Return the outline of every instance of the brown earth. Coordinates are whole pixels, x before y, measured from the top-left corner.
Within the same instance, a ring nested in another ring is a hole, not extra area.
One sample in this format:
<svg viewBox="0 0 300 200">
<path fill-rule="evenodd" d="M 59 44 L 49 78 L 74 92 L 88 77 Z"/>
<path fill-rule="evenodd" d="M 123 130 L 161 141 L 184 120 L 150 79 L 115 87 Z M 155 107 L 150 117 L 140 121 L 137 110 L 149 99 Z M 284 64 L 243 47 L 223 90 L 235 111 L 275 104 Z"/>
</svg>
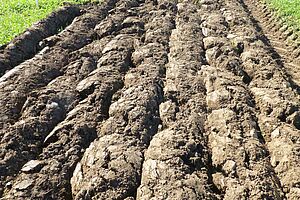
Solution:
<svg viewBox="0 0 300 200">
<path fill-rule="evenodd" d="M 76 200 L 101 199 L 151 200 L 242 199 L 300 199 L 300 83 L 298 46 L 288 42 L 292 34 L 276 25 L 276 20 L 269 19 L 272 14 L 263 4 L 253 0 L 200 0 L 196 3 L 165 0 L 108 0 L 98 5 L 70 6 L 59 11 L 33 27 L 0 50 L 0 113 L 0 200 L 21 199 L 72 199 Z M 58 34 L 60 27 L 66 27 Z"/>
</svg>

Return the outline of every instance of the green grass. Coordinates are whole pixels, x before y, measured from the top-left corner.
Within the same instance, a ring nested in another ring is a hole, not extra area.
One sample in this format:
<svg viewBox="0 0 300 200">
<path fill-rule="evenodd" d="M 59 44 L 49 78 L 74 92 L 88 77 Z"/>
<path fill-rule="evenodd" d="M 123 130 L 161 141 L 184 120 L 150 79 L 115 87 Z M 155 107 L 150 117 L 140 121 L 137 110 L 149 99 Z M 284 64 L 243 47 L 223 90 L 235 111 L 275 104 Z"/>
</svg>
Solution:
<svg viewBox="0 0 300 200">
<path fill-rule="evenodd" d="M 295 28 L 300 30 L 300 0 L 265 0 L 269 5 L 271 8 L 275 9 L 284 21 L 286 23 L 289 25 L 293 26 Z"/>
<path fill-rule="evenodd" d="M 64 0 L 39 0 L 39 7 L 36 6 L 35 0 L 0 0 L 0 45 L 6 44 L 10 41 L 16 36 L 23 32 L 34 23 L 44 18 L 56 9 L 63 5 L 63 2 L 78 3 L 83 3 L 91 0 L 68 0 L 62 1 Z"/>
</svg>

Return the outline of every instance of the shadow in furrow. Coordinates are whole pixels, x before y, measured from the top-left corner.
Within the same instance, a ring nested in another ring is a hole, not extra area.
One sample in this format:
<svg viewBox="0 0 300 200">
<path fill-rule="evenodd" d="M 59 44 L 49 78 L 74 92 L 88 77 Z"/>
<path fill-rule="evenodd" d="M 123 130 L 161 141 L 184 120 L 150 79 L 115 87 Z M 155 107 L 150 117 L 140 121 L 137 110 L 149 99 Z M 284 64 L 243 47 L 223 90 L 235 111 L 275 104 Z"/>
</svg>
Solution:
<svg viewBox="0 0 300 200">
<path fill-rule="evenodd" d="M 270 41 L 267 36 L 263 33 L 263 29 L 260 27 L 259 23 L 260 22 L 256 20 L 252 14 L 251 10 L 248 7 L 243 0 L 239 0 L 240 3 L 245 11 L 248 15 L 252 23 L 258 33 L 260 33 L 261 34 L 257 36 L 259 40 L 261 40 L 268 48 L 268 50 L 271 56 L 276 63 L 281 69 L 284 73 L 288 79 L 287 81 L 290 83 L 292 88 L 300 95 L 300 86 L 296 83 L 293 80 L 291 75 L 287 73 L 284 66 L 284 63 L 281 61 L 285 59 L 281 56 L 280 55 L 272 45 Z"/>
<path fill-rule="evenodd" d="M 44 88 L 40 89 L 38 97 L 33 97 L 23 109 L 27 110 L 20 120 L 20 124 L 18 121 L 15 125 L 20 127 L 18 127 L 20 133 L 24 132 L 22 128 L 22 121 L 26 122 L 26 120 L 35 124 L 38 130 L 29 129 L 29 133 L 14 136 L 13 141 L 8 143 L 6 148 L 2 148 L 0 156 L 5 156 L 1 165 L 5 167 L 4 173 L 8 168 L 4 166 L 6 161 L 10 168 L 19 164 L 17 171 L 12 170 L 8 173 L 14 173 L 18 171 L 26 161 L 33 159 L 37 159 L 35 155 L 39 154 L 42 155 L 44 150 L 40 150 L 38 149 L 45 138 L 45 135 L 51 131 L 55 131 L 56 125 L 71 114 L 72 112 L 67 113 L 78 103 L 76 91 L 72 88 L 68 88 L 75 84 L 77 80 L 84 78 L 84 73 L 89 73 L 89 70 L 93 70 L 94 68 L 92 63 L 94 58 L 88 56 L 81 59 L 82 63 L 78 65 L 77 60 L 70 64 L 64 75 L 58 77 L 52 81 Z M 10 199 L 18 189 L 18 183 L 23 183 L 26 179 L 26 173 L 22 172 L 17 176 L 15 178 L 15 187 L 11 188 L 6 188 L 2 187 L 4 190 L 3 199 Z M 21 154 L 17 153 L 15 157 L 18 161 L 13 164 L 9 161 L 11 156 L 15 155 L 10 153 L 5 153 L 5 151 L 16 148 L 8 145 L 18 142 L 18 140 L 26 140 L 21 143 Z M 53 138 L 52 136 L 49 141 L 45 141 L 45 147 L 56 141 L 59 138 L 56 134 Z M 11 177 L 7 175 L 1 175 L 1 179 L 4 177 L 7 181 L 1 181 L 2 185 L 8 182 L 15 177 Z M 8 131 L 2 139 L 2 144 L 7 145 L 3 141 L 8 140 L 10 136 Z M 66 87 L 66 90 L 54 91 L 59 87 Z M 92 134 L 92 130 L 90 130 L 92 141 L 97 136 Z M 47 114 L 43 109 L 47 109 L 54 110 Z M 81 47 L 86 46 L 86 42 L 82 42 L 85 44 L 75 48 L 81 49 Z M 39 164 L 39 166 L 44 166 L 46 162 L 42 161 L 40 162 L 44 164 Z M 60 85 L 60 82 L 64 82 L 67 83 L 63 86 Z M 81 135 L 80 130 L 85 130 L 79 128 L 78 134 Z M 30 107 L 30 104 L 35 102 L 36 104 Z M 38 194 L 32 192 L 33 196 Z M 42 193 L 37 195 L 48 195 Z M 41 116 L 41 118 L 36 117 L 35 115 Z M 105 12 L 105 7 L 101 9 Z M 104 13 L 99 14 L 104 17 Z M 81 73 L 77 70 L 82 70 L 82 75 Z M 38 133 L 42 134 L 43 136 L 39 136 Z M 32 141 L 37 140 L 36 144 Z M 93 23 L 98 22 L 95 19 Z M 110 99 L 109 96 L 104 98 Z M 72 83 L 67 84 L 68 81 Z M 87 20 L 86 23 L 90 23 Z M 93 131 L 96 133 L 96 129 Z M 37 179 L 34 181 L 38 181 L 38 177 Z M 60 45 L 65 43 L 61 43 Z M 87 140 L 91 140 L 87 138 Z M 29 143 L 33 142 L 33 144 Z"/>
</svg>

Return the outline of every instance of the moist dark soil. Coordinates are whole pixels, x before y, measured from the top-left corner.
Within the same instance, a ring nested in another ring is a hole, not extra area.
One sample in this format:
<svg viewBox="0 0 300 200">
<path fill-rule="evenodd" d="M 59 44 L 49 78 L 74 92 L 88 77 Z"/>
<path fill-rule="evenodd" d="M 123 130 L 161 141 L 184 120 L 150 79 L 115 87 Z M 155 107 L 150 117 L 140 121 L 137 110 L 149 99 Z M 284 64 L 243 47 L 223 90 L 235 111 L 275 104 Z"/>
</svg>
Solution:
<svg viewBox="0 0 300 200">
<path fill-rule="evenodd" d="M 276 20 L 268 20 L 271 14 L 263 3 L 250 0 L 201 0 L 196 3 L 188 1 L 179 2 L 170 0 L 106 0 L 102 3 L 77 6 L 69 6 L 58 11 L 29 29 L 0 50 L 0 200 L 23 199 L 110 200 L 158 200 L 239 199 L 300 199 L 300 102 L 298 54 L 297 46 L 287 44 L 292 34 L 275 26 Z"/>
</svg>

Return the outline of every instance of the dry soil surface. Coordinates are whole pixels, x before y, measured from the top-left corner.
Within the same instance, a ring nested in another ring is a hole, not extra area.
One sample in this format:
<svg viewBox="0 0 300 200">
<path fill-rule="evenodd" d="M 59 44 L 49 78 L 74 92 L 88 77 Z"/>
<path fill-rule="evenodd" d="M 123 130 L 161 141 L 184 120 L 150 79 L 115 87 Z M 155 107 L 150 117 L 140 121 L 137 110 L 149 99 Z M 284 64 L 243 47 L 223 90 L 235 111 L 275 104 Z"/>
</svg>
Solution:
<svg viewBox="0 0 300 200">
<path fill-rule="evenodd" d="M 286 48 L 274 28 L 267 28 L 268 22 L 265 6 L 253 0 L 201 0 L 197 3 L 168 0 L 107 0 L 98 5 L 70 6 L 59 11 L 32 27 L 0 50 L 0 200 L 24 199 L 67 200 L 176 200 L 219 199 L 229 200 L 254 199 L 300 199 L 300 92 L 299 88 L 300 78 L 297 53 Z M 65 27 L 58 33 L 60 27 Z"/>
</svg>

